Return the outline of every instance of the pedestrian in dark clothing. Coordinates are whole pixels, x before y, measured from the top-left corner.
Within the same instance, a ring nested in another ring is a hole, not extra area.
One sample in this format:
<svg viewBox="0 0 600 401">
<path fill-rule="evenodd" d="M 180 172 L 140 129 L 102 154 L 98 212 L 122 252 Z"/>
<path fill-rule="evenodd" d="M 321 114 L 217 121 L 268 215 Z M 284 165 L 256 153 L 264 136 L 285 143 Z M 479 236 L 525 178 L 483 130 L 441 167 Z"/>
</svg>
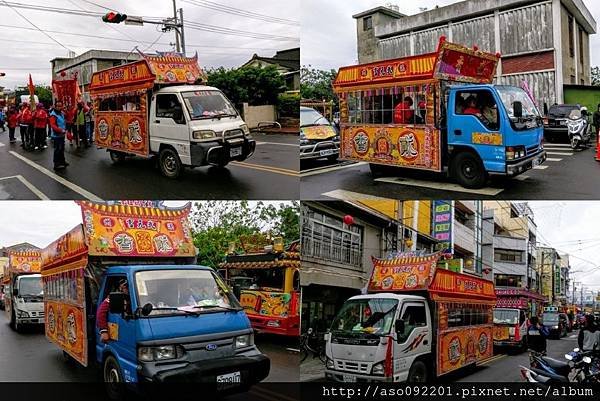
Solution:
<svg viewBox="0 0 600 401">
<path fill-rule="evenodd" d="M 600 351 L 600 330 L 597 325 L 595 319 L 594 315 L 589 314 L 586 318 L 585 326 L 579 331 L 578 338 L 578 344 L 579 348 L 583 351 Z"/>
<path fill-rule="evenodd" d="M 539 320 L 537 316 L 532 316 L 530 319 L 530 325 L 527 330 L 527 343 L 529 349 L 537 352 L 544 353 L 546 352 L 547 344 L 547 337 L 549 336 L 549 332 L 547 328 L 539 323 Z"/>
<path fill-rule="evenodd" d="M 3 109 L 0 106 L 0 128 L 2 128 L 2 132 L 4 132 L 6 131 L 5 124 L 6 120 L 6 116 Z"/>
<path fill-rule="evenodd" d="M 74 134 L 77 138 L 76 142 L 78 147 L 81 145 L 87 147 L 89 147 L 88 139 L 86 131 L 86 127 L 85 116 L 89 110 L 83 101 L 78 103 L 74 122 L 75 129 L 74 130 Z"/>
<path fill-rule="evenodd" d="M 67 130 L 66 122 L 64 113 L 62 111 L 63 103 L 57 100 L 53 111 L 50 116 L 50 124 L 52 128 L 52 138 L 54 146 L 54 156 L 53 160 L 54 164 L 54 169 L 59 170 L 65 168 L 70 164 L 66 162 L 64 154 L 65 146 L 65 137 Z"/>
</svg>

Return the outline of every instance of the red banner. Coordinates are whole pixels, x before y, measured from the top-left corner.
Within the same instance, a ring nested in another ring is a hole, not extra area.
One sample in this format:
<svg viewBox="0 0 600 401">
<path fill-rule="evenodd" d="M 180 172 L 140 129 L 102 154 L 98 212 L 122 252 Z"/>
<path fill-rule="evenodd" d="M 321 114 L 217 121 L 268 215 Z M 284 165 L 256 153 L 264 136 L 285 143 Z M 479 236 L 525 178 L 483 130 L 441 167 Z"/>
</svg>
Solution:
<svg viewBox="0 0 600 401">
<path fill-rule="evenodd" d="M 64 109 L 69 109 L 75 106 L 77 102 L 77 98 L 78 84 L 76 79 L 67 79 L 65 80 L 53 80 L 52 83 L 53 94 L 56 101 L 62 101 Z"/>
<path fill-rule="evenodd" d="M 436 253 L 428 256 L 405 256 L 393 259 L 387 260 L 372 258 L 374 267 L 368 287 L 369 291 L 413 291 L 426 289 L 429 285 L 440 254 Z"/>
</svg>

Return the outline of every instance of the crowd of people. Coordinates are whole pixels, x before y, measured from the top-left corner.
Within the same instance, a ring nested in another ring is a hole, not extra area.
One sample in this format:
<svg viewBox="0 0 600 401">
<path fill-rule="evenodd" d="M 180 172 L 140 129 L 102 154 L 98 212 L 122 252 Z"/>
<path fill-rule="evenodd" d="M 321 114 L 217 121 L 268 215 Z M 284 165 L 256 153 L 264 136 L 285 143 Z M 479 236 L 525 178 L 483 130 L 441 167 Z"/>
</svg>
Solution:
<svg viewBox="0 0 600 401">
<path fill-rule="evenodd" d="M 43 151 L 48 147 L 47 138 L 51 138 L 54 148 L 54 170 L 65 169 L 68 165 L 65 159 L 64 154 L 65 141 L 69 140 L 71 146 L 88 147 L 93 143 L 94 123 L 94 111 L 91 102 L 80 102 L 73 107 L 65 108 L 62 102 L 58 101 L 54 104 L 46 108 L 43 103 L 37 103 L 34 110 L 27 101 L 22 103 L 18 107 L 14 106 L 9 107 L 6 112 L 0 108 L 0 127 L 4 133 L 7 125 L 9 133 L 9 141 L 12 145 L 17 142 L 16 133 L 18 128 L 20 136 L 21 146 L 28 151 Z"/>
</svg>

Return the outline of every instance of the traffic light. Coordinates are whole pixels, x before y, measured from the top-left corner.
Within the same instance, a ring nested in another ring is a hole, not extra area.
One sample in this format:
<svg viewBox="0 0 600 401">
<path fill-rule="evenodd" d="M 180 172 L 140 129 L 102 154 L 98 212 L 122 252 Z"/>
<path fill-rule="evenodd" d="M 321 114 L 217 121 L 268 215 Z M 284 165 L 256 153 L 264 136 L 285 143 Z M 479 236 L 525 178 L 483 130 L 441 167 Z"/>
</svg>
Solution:
<svg viewBox="0 0 600 401">
<path fill-rule="evenodd" d="M 0 77 L 4 77 L 6 74 L 4 72 L 0 72 Z"/>
<path fill-rule="evenodd" d="M 127 15 L 125 14 L 117 13 L 113 12 L 109 12 L 102 17 L 102 20 L 107 23 L 115 23 L 117 24 L 123 22 L 127 19 Z"/>
</svg>

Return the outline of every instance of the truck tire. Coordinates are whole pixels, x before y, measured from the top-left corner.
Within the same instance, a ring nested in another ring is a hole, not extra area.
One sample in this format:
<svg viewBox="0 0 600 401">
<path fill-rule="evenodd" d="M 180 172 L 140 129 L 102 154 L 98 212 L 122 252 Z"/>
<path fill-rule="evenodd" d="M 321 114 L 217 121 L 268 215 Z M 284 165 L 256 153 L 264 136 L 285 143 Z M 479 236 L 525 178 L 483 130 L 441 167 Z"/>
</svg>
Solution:
<svg viewBox="0 0 600 401">
<path fill-rule="evenodd" d="M 457 180 L 459 184 L 466 188 L 473 189 L 483 188 L 487 180 L 487 174 L 480 159 L 474 154 L 467 151 L 463 151 L 454 156 L 451 162 L 451 168 L 452 176 Z"/>
<path fill-rule="evenodd" d="M 180 159 L 177 153 L 174 149 L 166 147 L 161 150 L 159 156 L 159 165 L 161 172 L 165 177 L 174 179 L 178 177 L 181 173 L 182 169 L 182 164 Z"/>
<path fill-rule="evenodd" d="M 119 164 L 125 161 L 126 158 L 126 154 L 122 152 L 116 151 L 111 150 L 110 152 L 109 150 L 110 157 L 113 164 Z"/>
<path fill-rule="evenodd" d="M 125 395 L 125 385 L 118 361 L 110 354 L 105 360 L 103 366 L 103 377 L 108 398 L 114 401 L 119 401 L 124 399 Z"/>
<path fill-rule="evenodd" d="M 413 363 L 411 367 L 407 378 L 407 382 L 412 383 L 424 383 L 428 381 L 428 370 L 427 365 L 422 361 L 418 360 Z"/>
</svg>

